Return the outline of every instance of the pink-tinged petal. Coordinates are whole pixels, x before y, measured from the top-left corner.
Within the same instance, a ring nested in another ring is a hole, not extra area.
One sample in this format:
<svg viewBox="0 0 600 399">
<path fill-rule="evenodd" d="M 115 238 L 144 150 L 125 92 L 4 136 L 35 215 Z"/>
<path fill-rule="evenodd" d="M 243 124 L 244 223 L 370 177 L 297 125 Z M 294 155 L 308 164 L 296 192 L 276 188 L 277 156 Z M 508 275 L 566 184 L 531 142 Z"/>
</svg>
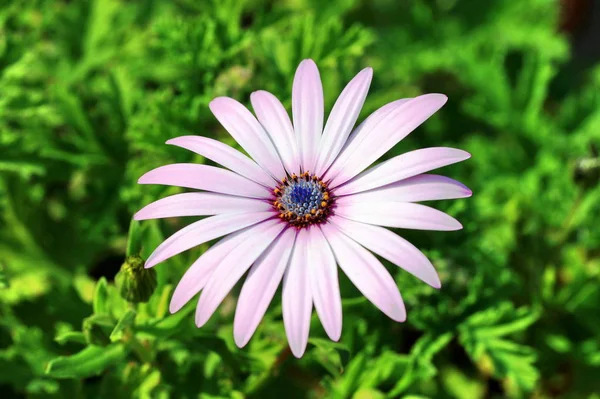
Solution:
<svg viewBox="0 0 600 399">
<path fill-rule="evenodd" d="M 273 186 L 273 179 L 259 166 L 252 160 L 245 155 L 233 148 L 216 140 L 205 137 L 197 136 L 183 136 L 166 141 L 167 144 L 174 145 L 192 151 L 225 167 L 255 182 L 270 188 Z"/>
<path fill-rule="evenodd" d="M 284 273 L 289 263 L 290 256 L 293 248 L 296 235 L 296 229 L 290 228 L 285 230 L 273 245 L 265 251 L 252 267 L 244 283 L 239 297 L 234 320 L 234 339 L 237 346 L 241 348 L 246 345 L 256 330 L 268 307 L 282 279 Z"/>
<path fill-rule="evenodd" d="M 373 72 L 372 68 L 365 68 L 350 81 L 341 93 L 333 107 L 326 124 L 321 138 L 319 151 L 315 171 L 319 177 L 325 172 L 336 158 L 346 141 L 351 131 L 355 124 L 366 98 L 370 85 Z"/>
<path fill-rule="evenodd" d="M 306 348 L 308 340 L 312 307 L 312 300 L 308 270 L 309 254 L 308 233 L 306 229 L 300 229 L 298 233 L 288 268 L 284 276 L 282 300 L 282 307 L 284 324 L 291 351 L 298 358 L 302 356 Z"/>
<path fill-rule="evenodd" d="M 347 149 L 352 152 L 340 171 L 330 183 L 330 187 L 334 188 L 349 180 L 361 172 L 389 150 L 442 107 L 447 100 L 447 96 L 440 94 L 426 94 L 407 101 L 394 109 L 382 118 L 380 122 L 369 131 L 365 129 L 361 133 L 363 140 L 355 139 Z"/>
<path fill-rule="evenodd" d="M 342 306 L 339 286 L 337 266 L 334 256 L 328 243 L 319 227 L 314 227 L 309 230 L 310 259 L 308 264 L 311 290 L 316 311 L 327 334 L 334 341 L 338 341 L 341 335 L 342 327 Z"/>
<path fill-rule="evenodd" d="M 365 202 L 375 203 L 382 202 L 413 202 L 437 200 L 464 198 L 472 196 L 471 190 L 461 183 L 448 177 L 430 174 L 424 174 L 412 177 L 374 189 L 340 197 L 336 199 L 336 204 L 340 205 L 352 203 Z"/>
<path fill-rule="evenodd" d="M 269 135 L 281 157 L 284 166 L 289 174 L 295 173 L 299 173 L 299 159 L 297 145 L 292 123 L 286 110 L 279 100 L 272 94 L 266 91 L 260 90 L 251 94 L 251 102 L 258 119 Z"/>
<path fill-rule="evenodd" d="M 173 195 L 154 202 L 144 207 L 134 215 L 134 220 L 144 220 L 173 217 L 190 216 L 202 216 L 229 213 L 242 213 L 268 211 L 274 208 L 271 204 L 262 200 L 250 198 L 205 192 L 195 192 L 193 193 L 185 193 Z"/>
<path fill-rule="evenodd" d="M 159 167 L 148 172 L 139 178 L 138 184 L 157 184 L 184 187 L 221 193 L 256 198 L 268 198 L 271 194 L 270 190 L 263 186 L 230 171 L 216 167 L 198 164 L 172 164 Z"/>
<path fill-rule="evenodd" d="M 255 234 L 255 229 L 261 225 L 259 224 L 240 230 L 225 237 L 211 247 L 198 258 L 188 269 L 179 282 L 172 296 L 169 309 L 171 313 L 177 312 L 193 297 L 203 288 L 211 275 L 224 258 L 250 236 Z"/>
<path fill-rule="evenodd" d="M 296 72 L 294 79 L 292 93 L 292 108 L 294 128 L 297 140 L 301 163 L 304 171 L 313 171 L 319 147 L 319 142 L 321 137 L 323 126 L 324 110 L 323 89 L 318 69 L 314 61 L 307 59 L 301 62 Z"/>
<path fill-rule="evenodd" d="M 396 202 L 382 202 L 374 204 L 366 203 L 361 203 L 338 205 L 334 214 L 356 221 L 364 223 L 389 227 L 422 230 L 430 230 L 447 231 L 458 230 L 463 227 L 457 220 L 441 211 L 435 209 L 421 204 Z"/>
<path fill-rule="evenodd" d="M 198 327 L 203 326 L 209 319 L 223 300 L 242 276 L 265 250 L 265 249 L 271 245 L 276 238 L 287 225 L 278 220 L 270 220 L 259 225 L 254 231 L 254 234 L 249 237 L 224 258 L 209 278 L 201 294 L 196 311 L 196 315 L 195 320 Z"/>
<path fill-rule="evenodd" d="M 235 214 L 226 214 L 209 217 L 193 223 L 183 228 L 172 235 L 157 247 L 147 260 L 145 266 L 147 268 L 151 267 L 175 255 L 206 242 L 231 233 L 257 223 L 273 216 L 273 212 L 259 212 L 255 213 Z"/>
<path fill-rule="evenodd" d="M 233 99 L 226 97 L 218 97 L 211 101 L 209 107 L 215 116 L 223 126 L 251 157 L 262 167 L 278 180 L 282 179 L 285 175 L 285 171 L 281 162 L 280 157 L 264 129 L 249 110 L 244 105 Z"/>
<path fill-rule="evenodd" d="M 409 242 L 396 234 L 382 227 L 356 222 L 333 215 L 330 219 L 331 223 L 352 239 L 369 250 L 405 270 L 426 283 L 435 288 L 440 288 L 441 284 L 437 273 L 434 267 L 425 255 Z"/>
<path fill-rule="evenodd" d="M 396 321 L 404 321 L 406 317 L 406 311 L 399 291 L 393 278 L 381 263 L 371 253 L 330 224 L 324 224 L 321 228 L 332 249 L 340 267 L 362 294 L 386 315 Z"/>
<path fill-rule="evenodd" d="M 346 195 L 364 191 L 394 183 L 410 177 L 415 176 L 428 171 L 459 162 L 470 158 L 470 154 L 462 150 L 442 147 L 421 149 L 402 154 L 375 166 L 367 170 L 335 190 L 336 195 Z"/>
<path fill-rule="evenodd" d="M 328 170 L 323 176 L 324 180 L 331 181 L 343 168 L 348 159 L 357 147 L 365 138 L 370 131 L 377 125 L 393 110 L 412 99 L 410 98 L 406 98 L 391 102 L 379 108 L 370 115 L 355 129 L 351 133 L 338 156 Z"/>
</svg>

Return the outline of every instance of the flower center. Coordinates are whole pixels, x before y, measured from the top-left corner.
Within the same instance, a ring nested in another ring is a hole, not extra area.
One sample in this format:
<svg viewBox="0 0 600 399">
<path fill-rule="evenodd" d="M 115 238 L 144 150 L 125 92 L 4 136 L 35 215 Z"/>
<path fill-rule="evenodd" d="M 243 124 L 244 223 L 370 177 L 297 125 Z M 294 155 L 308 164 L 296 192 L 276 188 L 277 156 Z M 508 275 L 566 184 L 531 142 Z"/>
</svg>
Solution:
<svg viewBox="0 0 600 399">
<path fill-rule="evenodd" d="M 299 176 L 293 174 L 289 179 L 285 177 L 274 191 L 276 198 L 273 204 L 276 209 L 280 212 L 279 217 L 294 226 L 299 227 L 304 227 L 313 224 L 323 223 L 328 217 L 332 203 L 326 184 L 319 179 L 316 175 L 311 176 L 307 171 Z"/>
</svg>

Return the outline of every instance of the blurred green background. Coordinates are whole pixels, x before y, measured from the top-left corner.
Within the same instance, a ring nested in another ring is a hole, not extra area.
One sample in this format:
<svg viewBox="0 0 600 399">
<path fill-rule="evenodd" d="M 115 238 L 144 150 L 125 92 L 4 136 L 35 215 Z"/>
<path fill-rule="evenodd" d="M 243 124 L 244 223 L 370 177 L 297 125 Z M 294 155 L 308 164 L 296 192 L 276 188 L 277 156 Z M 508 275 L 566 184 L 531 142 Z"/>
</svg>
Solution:
<svg viewBox="0 0 600 399">
<path fill-rule="evenodd" d="M 357 398 L 600 398 L 600 162 L 595 145 L 600 145 L 600 61 L 595 53 L 598 3 L 593 1 L 519 0 L 172 0 L 7 0 L 0 5 L 0 397 L 46 398 Z M 475 192 L 472 198 L 433 204 L 458 218 L 466 228 L 457 232 L 398 231 L 426 253 L 441 274 L 442 290 L 434 290 L 389 263 L 408 308 L 408 321 L 398 325 L 365 300 L 345 277 L 341 279 L 345 323 L 340 343 L 330 343 L 314 315 L 308 351 L 300 361 L 289 354 L 283 328 L 279 294 L 249 345 L 241 351 L 232 342 L 232 323 L 236 290 L 206 326 L 197 330 L 193 323 L 194 301 L 174 316 L 167 311 L 173 286 L 206 245 L 156 266 L 158 286 L 147 304 L 132 305 L 121 299 L 113 281 L 127 253 L 130 226 L 133 236 L 128 250 L 147 256 L 163 238 L 191 221 L 187 218 L 129 224 L 133 213 L 144 205 L 179 189 L 159 186 L 137 186 L 137 177 L 155 167 L 172 162 L 206 162 L 188 151 L 164 145 L 165 140 L 185 134 L 207 135 L 234 144 L 210 113 L 207 104 L 215 96 L 228 95 L 247 103 L 251 92 L 263 88 L 276 94 L 289 108 L 293 74 L 300 59 L 313 58 L 320 67 L 328 110 L 347 81 L 363 67 L 372 66 L 376 72 L 362 117 L 389 101 L 431 91 L 449 95 L 448 105 L 385 156 L 421 147 L 448 146 L 469 150 L 472 160 L 439 171 L 463 182 Z"/>
</svg>

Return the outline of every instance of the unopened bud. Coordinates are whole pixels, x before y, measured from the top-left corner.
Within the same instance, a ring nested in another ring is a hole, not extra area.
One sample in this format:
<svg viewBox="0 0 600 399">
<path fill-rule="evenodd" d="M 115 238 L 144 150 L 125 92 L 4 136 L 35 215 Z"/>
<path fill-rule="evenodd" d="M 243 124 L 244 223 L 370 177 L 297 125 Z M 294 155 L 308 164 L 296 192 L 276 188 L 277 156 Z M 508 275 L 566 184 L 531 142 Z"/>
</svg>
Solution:
<svg viewBox="0 0 600 399">
<path fill-rule="evenodd" d="M 115 325 L 114 322 L 110 316 L 102 314 L 96 314 L 84 319 L 82 329 L 87 343 L 92 345 L 103 346 L 110 344 L 110 335 Z"/>
<path fill-rule="evenodd" d="M 147 302 L 153 293 L 157 285 L 156 273 L 154 269 L 144 269 L 144 261 L 139 255 L 133 255 L 127 257 L 120 270 L 115 277 L 115 282 L 123 298 L 132 303 Z"/>
<path fill-rule="evenodd" d="M 575 165 L 574 178 L 575 182 L 584 188 L 589 189 L 595 187 L 600 181 L 600 160 L 599 156 L 594 158 L 585 158 L 578 160 L 576 166 Z"/>
</svg>

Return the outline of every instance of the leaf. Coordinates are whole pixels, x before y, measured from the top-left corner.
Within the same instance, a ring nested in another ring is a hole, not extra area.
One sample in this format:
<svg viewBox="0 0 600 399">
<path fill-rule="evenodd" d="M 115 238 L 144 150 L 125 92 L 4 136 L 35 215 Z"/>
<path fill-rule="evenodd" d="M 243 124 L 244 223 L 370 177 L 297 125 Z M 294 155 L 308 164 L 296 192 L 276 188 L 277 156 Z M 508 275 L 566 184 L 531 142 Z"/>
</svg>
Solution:
<svg viewBox="0 0 600 399">
<path fill-rule="evenodd" d="M 491 308 L 475 313 L 459 326 L 459 338 L 468 353 L 474 361 L 497 378 L 508 378 L 511 390 L 518 392 L 528 392 L 533 389 L 539 377 L 539 373 L 534 364 L 537 358 L 536 352 L 531 348 L 506 339 L 505 336 L 523 331 L 537 320 L 539 313 L 524 307 L 517 309 L 510 303 L 502 303 L 496 307 Z"/>
<path fill-rule="evenodd" d="M 317 362 L 323 366 L 330 374 L 336 376 L 343 372 L 344 366 L 348 362 L 349 348 L 344 344 L 320 338 L 309 338 L 308 342 L 317 347 L 310 354 L 315 357 Z"/>
<path fill-rule="evenodd" d="M 113 342 L 120 340 L 123 336 L 123 331 L 127 328 L 133 325 L 136 316 L 136 312 L 130 308 L 119 320 L 110 335 L 110 340 Z"/>
<path fill-rule="evenodd" d="M 128 353 L 128 349 L 123 344 L 114 344 L 107 347 L 89 346 L 78 353 L 70 356 L 59 357 L 49 362 L 46 368 L 46 374 L 55 378 L 84 378 L 100 374 L 108 368 L 124 360 Z"/>
<path fill-rule="evenodd" d="M 109 310 L 107 302 L 108 302 L 108 290 L 107 283 L 106 279 L 103 277 L 98 280 L 95 290 L 93 302 L 93 309 L 95 314 L 108 314 Z"/>
<path fill-rule="evenodd" d="M 86 344 L 86 340 L 84 335 L 82 332 L 74 331 L 67 331 L 69 332 L 62 333 L 56 336 L 55 339 L 58 343 L 62 345 L 69 342 L 77 343 Z"/>
</svg>

